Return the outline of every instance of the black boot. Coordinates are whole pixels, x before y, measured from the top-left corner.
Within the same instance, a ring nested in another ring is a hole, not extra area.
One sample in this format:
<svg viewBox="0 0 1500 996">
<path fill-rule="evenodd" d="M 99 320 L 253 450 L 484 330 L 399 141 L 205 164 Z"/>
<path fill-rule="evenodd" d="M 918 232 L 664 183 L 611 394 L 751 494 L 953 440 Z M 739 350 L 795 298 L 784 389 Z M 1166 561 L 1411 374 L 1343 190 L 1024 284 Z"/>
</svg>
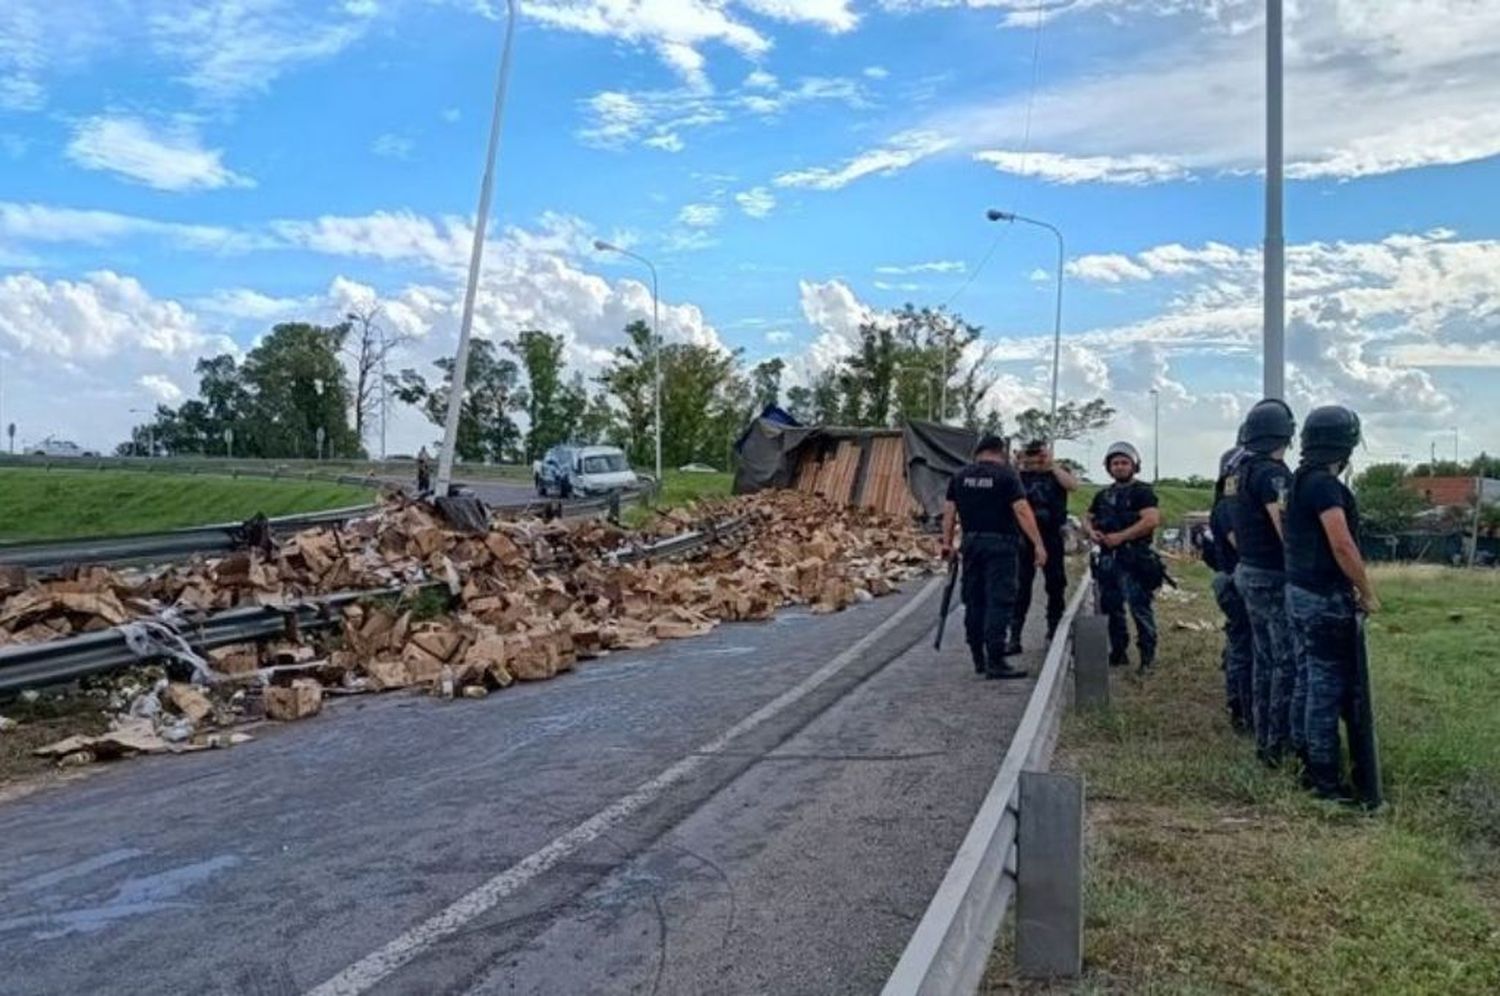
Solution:
<svg viewBox="0 0 1500 996">
<path fill-rule="evenodd" d="M 1122 667 L 1128 664 L 1128 655 L 1123 651 L 1112 651 L 1108 662 L 1110 667 Z"/>
<path fill-rule="evenodd" d="M 1342 804 L 1354 804 L 1355 798 L 1349 787 L 1343 783 L 1336 765 L 1317 764 L 1309 763 L 1303 771 L 1303 784 L 1317 798 Z"/>
<path fill-rule="evenodd" d="M 984 651 L 982 647 L 970 646 L 971 655 L 974 665 L 976 674 L 983 675 L 987 672 L 987 666 Z"/>
<path fill-rule="evenodd" d="M 1019 655 L 1023 651 L 1020 633 L 1018 630 L 1012 632 L 1007 643 L 1005 651 L 1007 656 Z"/>
<path fill-rule="evenodd" d="M 1046 632 L 1046 640 L 1049 645 L 1055 637 L 1059 622 L 1058 620 L 1049 620 Z"/>
<path fill-rule="evenodd" d="M 1008 662 L 1005 655 L 999 647 L 991 647 L 988 654 L 989 667 L 985 673 L 986 678 L 992 680 L 1025 678 L 1028 674 L 1026 670 L 1013 667 Z"/>
<path fill-rule="evenodd" d="M 1142 652 L 1140 656 L 1140 661 L 1138 674 L 1143 676 L 1148 674 L 1153 673 L 1155 664 L 1154 652 L 1150 653 Z"/>
</svg>

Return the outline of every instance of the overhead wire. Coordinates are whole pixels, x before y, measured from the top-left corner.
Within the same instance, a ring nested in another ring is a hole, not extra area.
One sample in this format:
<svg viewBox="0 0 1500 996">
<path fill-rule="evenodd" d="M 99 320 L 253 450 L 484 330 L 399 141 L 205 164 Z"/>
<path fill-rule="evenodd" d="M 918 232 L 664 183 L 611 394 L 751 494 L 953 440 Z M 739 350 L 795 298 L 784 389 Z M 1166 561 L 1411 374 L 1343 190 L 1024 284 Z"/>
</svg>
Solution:
<svg viewBox="0 0 1500 996">
<path fill-rule="evenodd" d="M 1031 134 L 1035 99 L 1039 78 L 1039 59 L 1042 33 L 1046 20 L 1043 16 L 1044 0 L 1038 0 L 1033 9 L 1033 46 L 1031 70 L 1024 120 L 1020 169 L 1014 176 L 1011 187 L 1028 172 L 1031 150 Z M 997 233 L 987 250 L 976 264 L 970 268 L 964 281 L 941 306 L 939 310 L 946 310 L 953 302 L 970 288 L 993 257 L 1002 242 L 1010 233 L 1010 226 L 1006 226 Z"/>
</svg>

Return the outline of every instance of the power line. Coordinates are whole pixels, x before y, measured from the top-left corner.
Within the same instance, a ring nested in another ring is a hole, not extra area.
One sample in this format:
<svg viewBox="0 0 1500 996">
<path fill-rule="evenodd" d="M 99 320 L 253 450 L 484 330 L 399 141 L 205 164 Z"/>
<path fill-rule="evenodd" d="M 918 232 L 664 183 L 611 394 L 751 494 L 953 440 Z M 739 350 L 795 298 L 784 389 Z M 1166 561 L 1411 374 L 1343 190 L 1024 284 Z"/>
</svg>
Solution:
<svg viewBox="0 0 1500 996">
<path fill-rule="evenodd" d="M 1044 0 L 1038 0 L 1033 10 L 1033 45 L 1031 75 L 1024 118 L 1020 168 L 1011 181 L 1012 187 L 1028 173 L 1031 148 L 1031 135 L 1035 98 L 1039 80 L 1039 58 L 1042 34 L 1046 20 L 1043 16 Z M 939 308 L 946 309 L 973 285 L 1009 233 L 1011 226 L 1007 226 L 999 231 L 978 263 L 971 268 L 965 280 Z"/>
</svg>

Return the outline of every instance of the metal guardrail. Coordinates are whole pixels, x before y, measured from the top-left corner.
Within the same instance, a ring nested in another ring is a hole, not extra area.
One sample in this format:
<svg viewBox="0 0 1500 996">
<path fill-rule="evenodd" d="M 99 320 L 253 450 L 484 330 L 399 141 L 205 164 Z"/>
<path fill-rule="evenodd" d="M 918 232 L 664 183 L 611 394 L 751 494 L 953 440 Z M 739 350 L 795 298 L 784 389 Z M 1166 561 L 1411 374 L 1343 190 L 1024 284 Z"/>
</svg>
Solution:
<svg viewBox="0 0 1500 996">
<path fill-rule="evenodd" d="M 67 681 L 143 662 L 128 646 L 123 628 L 116 628 L 27 645 L 0 648 L 0 693 Z M 178 630 L 188 646 L 200 651 L 275 637 L 294 624 L 301 629 L 317 629 L 335 625 L 344 608 L 361 600 L 397 597 L 409 589 L 396 587 L 339 593 L 302 600 L 285 607 L 250 606 L 224 610 Z M 741 518 L 700 531 L 671 537 L 653 545 L 617 551 L 609 556 L 615 563 L 625 563 L 683 557 L 743 531 L 750 520 Z M 446 583 L 429 581 L 417 586 L 417 590 L 446 590 Z"/>
<path fill-rule="evenodd" d="M 242 523 L 222 523 L 156 533 L 37 542 L 0 543 L 0 565 L 19 567 L 43 573 L 53 572 L 71 564 L 121 564 L 176 560 L 202 553 L 228 553 L 242 544 Z M 361 505 L 338 509 L 279 517 L 268 520 L 274 534 L 282 535 L 317 526 L 339 524 L 372 512 L 377 506 Z"/>
<path fill-rule="evenodd" d="M 278 479 L 331 481 L 356 486 L 381 486 L 383 477 L 415 480 L 415 461 L 386 461 L 267 459 L 219 457 L 64 457 L 0 453 L 0 466 L 26 467 L 47 470 L 126 470 L 142 473 L 227 476 Z M 460 464 L 460 476 L 484 482 L 530 482 L 530 468 L 521 465 Z"/>
<path fill-rule="evenodd" d="M 954 859 L 882 992 L 885 996 L 953 996 L 977 992 L 1004 918 L 1016 890 L 1021 772 L 1047 768 L 1055 745 L 1065 694 L 1064 678 L 1071 663 L 1073 622 L 1090 596 L 1092 579 L 1087 573 L 1072 597 L 1054 637 L 1020 723 L 991 786 Z"/>
</svg>

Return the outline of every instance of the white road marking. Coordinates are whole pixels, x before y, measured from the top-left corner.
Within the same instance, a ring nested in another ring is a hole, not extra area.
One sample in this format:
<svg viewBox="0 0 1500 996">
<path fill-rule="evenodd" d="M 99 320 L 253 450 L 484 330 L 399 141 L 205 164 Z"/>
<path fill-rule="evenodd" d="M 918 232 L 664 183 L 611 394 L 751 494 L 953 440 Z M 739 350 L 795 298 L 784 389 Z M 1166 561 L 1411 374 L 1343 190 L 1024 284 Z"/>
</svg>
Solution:
<svg viewBox="0 0 1500 996">
<path fill-rule="evenodd" d="M 686 779 L 739 738 L 805 697 L 871 648 L 920 607 L 944 580 L 936 577 L 881 624 L 802 681 L 709 742 L 539 850 L 469 892 L 446 908 L 310 991 L 308 996 L 356 996 L 369 990 L 442 940 L 491 910 L 521 888 L 660 797 L 675 784 Z"/>
</svg>

